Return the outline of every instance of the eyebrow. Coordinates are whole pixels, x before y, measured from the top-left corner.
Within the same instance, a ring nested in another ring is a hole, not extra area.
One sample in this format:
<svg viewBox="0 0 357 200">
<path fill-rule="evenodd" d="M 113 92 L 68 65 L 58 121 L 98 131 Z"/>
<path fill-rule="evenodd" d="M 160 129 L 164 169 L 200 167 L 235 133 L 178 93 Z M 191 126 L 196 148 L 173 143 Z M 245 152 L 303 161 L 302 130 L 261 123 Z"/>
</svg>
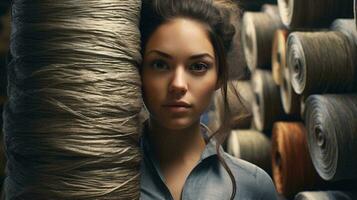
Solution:
<svg viewBox="0 0 357 200">
<path fill-rule="evenodd" d="M 148 52 L 147 55 L 152 54 L 150 53 L 155 53 L 160 55 L 164 57 L 169 59 L 173 59 L 174 58 L 170 55 L 161 51 L 157 50 L 152 50 Z M 196 59 L 204 57 L 211 57 L 209 58 L 214 59 L 214 57 L 208 53 L 201 53 L 199 54 L 193 55 L 188 58 L 191 59 Z"/>
</svg>

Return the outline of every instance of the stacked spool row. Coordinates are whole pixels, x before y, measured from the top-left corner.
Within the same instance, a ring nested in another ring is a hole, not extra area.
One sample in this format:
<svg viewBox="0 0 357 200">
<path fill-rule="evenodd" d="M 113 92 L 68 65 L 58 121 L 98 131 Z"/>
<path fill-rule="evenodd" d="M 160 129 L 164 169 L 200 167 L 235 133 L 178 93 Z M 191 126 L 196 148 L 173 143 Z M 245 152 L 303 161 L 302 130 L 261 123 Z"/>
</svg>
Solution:
<svg viewBox="0 0 357 200">
<path fill-rule="evenodd" d="M 356 19 L 351 19 L 356 8 L 351 0 L 314 3 L 310 1 L 283 1 L 278 1 L 278 6 L 267 5 L 263 6 L 260 12 L 245 12 L 242 21 L 242 43 L 247 64 L 252 76 L 250 80 L 240 80 L 232 82 L 233 87 L 228 90 L 230 106 L 233 110 L 232 132 L 227 142 L 227 151 L 233 155 L 256 164 L 272 175 L 277 189 L 284 199 L 356 199 L 357 195 L 353 192 L 356 186 L 355 181 L 357 174 L 357 160 L 354 156 L 357 152 L 357 97 L 356 93 L 357 81 L 357 46 Z M 215 102 L 218 125 L 221 118 L 222 96 L 218 92 Z M 241 118 L 242 114 L 253 113 L 253 117 Z M 346 17 L 350 19 L 336 19 Z M 240 99 L 236 95 L 239 91 Z"/>
</svg>

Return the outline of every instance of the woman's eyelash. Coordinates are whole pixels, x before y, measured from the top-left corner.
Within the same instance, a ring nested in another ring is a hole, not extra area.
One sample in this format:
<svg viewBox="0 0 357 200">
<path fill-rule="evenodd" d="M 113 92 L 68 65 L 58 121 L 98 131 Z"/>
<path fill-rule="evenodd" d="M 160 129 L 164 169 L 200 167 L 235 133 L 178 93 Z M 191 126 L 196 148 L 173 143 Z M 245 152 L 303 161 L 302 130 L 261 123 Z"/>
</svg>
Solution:
<svg viewBox="0 0 357 200">
<path fill-rule="evenodd" d="M 160 70 L 164 69 L 167 69 L 169 67 L 167 63 L 165 61 L 161 60 L 155 60 L 151 62 L 150 61 L 150 66 L 155 69 L 162 69 Z"/>
<path fill-rule="evenodd" d="M 191 64 L 188 65 L 188 69 L 192 71 L 199 72 L 203 72 L 207 70 L 211 67 L 212 64 L 207 62 L 199 61 L 200 62 L 195 62 Z M 165 60 L 160 59 L 156 59 L 149 62 L 149 66 L 154 69 L 157 70 L 164 71 L 162 70 L 167 70 L 171 67 L 170 66 Z"/>
<path fill-rule="evenodd" d="M 210 65 L 210 64 L 203 62 L 196 62 L 198 63 L 193 63 L 190 67 L 190 68 L 194 70 L 201 71 L 209 69 Z M 195 67 L 199 67 L 199 69 L 195 68 L 197 69 L 193 69 Z"/>
</svg>

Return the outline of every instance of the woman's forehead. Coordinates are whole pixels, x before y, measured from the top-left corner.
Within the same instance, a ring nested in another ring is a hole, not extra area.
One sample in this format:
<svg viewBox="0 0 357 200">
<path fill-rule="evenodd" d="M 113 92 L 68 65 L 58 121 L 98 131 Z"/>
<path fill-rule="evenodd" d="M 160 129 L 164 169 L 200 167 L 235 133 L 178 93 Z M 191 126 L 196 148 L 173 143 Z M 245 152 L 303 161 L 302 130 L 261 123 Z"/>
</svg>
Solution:
<svg viewBox="0 0 357 200">
<path fill-rule="evenodd" d="M 207 31 L 204 26 L 200 23 L 196 21 L 182 18 L 171 20 L 159 26 L 153 33 L 150 37 L 146 45 L 145 54 L 153 50 L 157 50 L 171 55 L 190 54 L 188 55 L 197 54 L 201 54 L 205 53 L 210 55 L 214 58 L 214 50 Z"/>
</svg>

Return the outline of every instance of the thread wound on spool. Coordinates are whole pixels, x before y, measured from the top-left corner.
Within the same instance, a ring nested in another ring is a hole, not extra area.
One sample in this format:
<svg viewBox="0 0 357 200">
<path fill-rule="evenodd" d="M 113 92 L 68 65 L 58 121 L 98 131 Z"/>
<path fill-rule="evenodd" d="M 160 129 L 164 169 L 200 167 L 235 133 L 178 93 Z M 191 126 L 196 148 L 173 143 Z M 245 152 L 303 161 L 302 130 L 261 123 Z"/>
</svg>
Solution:
<svg viewBox="0 0 357 200">
<path fill-rule="evenodd" d="M 35 1 L 15 0 L 12 6 L 13 28 L 11 50 L 14 58 L 9 69 L 9 100 L 5 107 L 4 128 L 8 159 L 5 185 L 6 199 L 139 199 L 139 173 L 140 155 L 138 140 L 140 128 L 138 117 L 142 105 L 140 77 L 136 65 L 140 62 L 138 21 L 141 1 L 108 1 L 104 4 L 100 1 L 91 0 L 81 1 L 53 1 L 49 0 Z"/>
<path fill-rule="evenodd" d="M 260 131 L 266 130 L 270 130 L 273 126 L 273 122 L 284 117 L 283 112 L 281 101 L 280 99 L 278 87 L 274 83 L 270 71 L 266 70 L 255 70 L 252 79 L 252 85 L 255 96 L 255 100 L 253 103 L 253 117 L 256 128 Z"/>
<path fill-rule="evenodd" d="M 271 51 L 273 36 L 276 30 L 281 27 L 281 23 L 279 18 L 273 18 L 270 14 L 262 12 L 245 12 L 243 16 L 242 23 L 242 43 L 244 51 L 244 55 L 248 66 L 251 71 L 257 68 L 270 68 L 271 64 Z"/>
<path fill-rule="evenodd" d="M 355 140 L 357 131 L 357 127 L 355 119 L 357 119 L 357 95 L 311 95 L 306 101 L 305 123 L 308 131 L 308 144 L 312 160 L 315 167 L 320 176 L 324 179 L 334 181 L 357 178 L 357 160 L 355 156 L 357 152 L 357 141 Z"/>
<path fill-rule="evenodd" d="M 324 27 L 328 27 L 334 19 L 339 18 L 349 18 L 353 17 L 353 10 L 350 9 L 353 5 L 353 0 L 331 0 L 327 1 L 323 0 L 317 0 L 313 1 L 309 0 L 278 0 L 279 10 L 283 24 L 291 29 L 302 28 Z"/>
<path fill-rule="evenodd" d="M 308 150 L 306 139 L 306 130 L 303 124 L 298 122 L 276 122 L 273 127 L 272 140 L 272 166 L 274 182 L 276 186 L 278 193 L 290 198 L 294 196 L 298 192 L 304 190 L 312 189 L 317 185 L 320 180 L 313 166 Z"/>
<path fill-rule="evenodd" d="M 291 33 L 288 39 L 287 48 L 288 46 L 287 64 L 290 69 L 291 82 L 294 90 L 297 94 L 301 94 L 306 97 L 311 94 L 330 92 L 344 92 L 352 90 L 355 76 L 355 68 L 353 60 L 353 50 L 350 45 L 348 38 L 343 34 L 339 32 L 297 32 Z"/>
<path fill-rule="evenodd" d="M 254 164 L 260 167 L 268 173 L 271 174 L 271 143 L 269 138 L 262 133 L 257 131 L 251 130 L 232 130 L 227 142 L 227 152 L 232 155 L 238 158 L 245 160 Z"/>
</svg>

